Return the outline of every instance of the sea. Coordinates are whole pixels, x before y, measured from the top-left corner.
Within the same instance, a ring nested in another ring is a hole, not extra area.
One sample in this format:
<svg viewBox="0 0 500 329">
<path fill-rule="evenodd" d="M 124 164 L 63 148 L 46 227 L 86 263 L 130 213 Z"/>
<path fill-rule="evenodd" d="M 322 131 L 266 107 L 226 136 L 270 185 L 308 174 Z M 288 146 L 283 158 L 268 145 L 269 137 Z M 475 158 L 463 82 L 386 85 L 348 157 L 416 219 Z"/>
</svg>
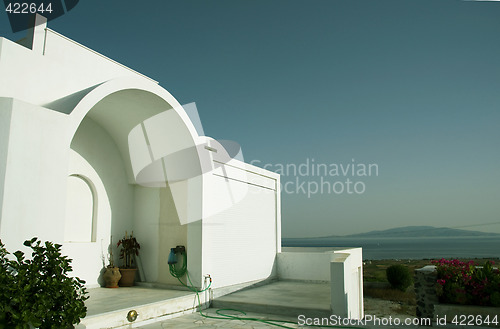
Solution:
<svg viewBox="0 0 500 329">
<path fill-rule="evenodd" d="M 421 237 L 389 238 L 385 237 L 355 238 L 346 237 L 326 238 L 302 239 L 290 239 L 282 238 L 282 247 L 362 247 L 363 260 L 404 259 L 439 259 L 444 258 L 448 259 L 461 258 L 500 258 L 500 237 L 484 236 L 476 236 L 472 237 Z"/>
</svg>

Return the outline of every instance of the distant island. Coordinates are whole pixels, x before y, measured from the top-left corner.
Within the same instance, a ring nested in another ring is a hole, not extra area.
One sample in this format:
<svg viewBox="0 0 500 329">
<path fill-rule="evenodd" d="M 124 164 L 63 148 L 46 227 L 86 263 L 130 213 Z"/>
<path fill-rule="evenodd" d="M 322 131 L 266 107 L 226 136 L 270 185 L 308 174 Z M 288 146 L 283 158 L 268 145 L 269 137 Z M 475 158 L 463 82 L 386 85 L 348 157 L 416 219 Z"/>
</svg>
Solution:
<svg viewBox="0 0 500 329">
<path fill-rule="evenodd" d="M 384 230 L 378 230 L 362 233 L 338 236 L 335 235 L 309 238 L 283 238 L 283 240 L 293 241 L 298 239 L 303 240 L 308 240 L 340 238 L 402 238 L 409 237 L 407 238 L 432 237 L 481 237 L 479 236 L 488 237 L 500 237 L 500 234 L 468 230 L 448 228 L 444 227 L 422 226 L 407 226 L 405 227 L 395 228 Z"/>
<path fill-rule="evenodd" d="M 322 248 L 343 247 L 362 247 L 363 259 L 373 260 L 380 259 L 436 259 L 445 258 L 449 259 L 456 258 L 493 258 L 498 257 L 498 250 L 500 250 L 500 234 L 460 229 L 426 226 L 409 226 L 384 230 L 379 230 L 363 233 L 339 236 L 335 235 L 309 238 L 282 238 L 282 247 L 317 247 Z"/>
</svg>

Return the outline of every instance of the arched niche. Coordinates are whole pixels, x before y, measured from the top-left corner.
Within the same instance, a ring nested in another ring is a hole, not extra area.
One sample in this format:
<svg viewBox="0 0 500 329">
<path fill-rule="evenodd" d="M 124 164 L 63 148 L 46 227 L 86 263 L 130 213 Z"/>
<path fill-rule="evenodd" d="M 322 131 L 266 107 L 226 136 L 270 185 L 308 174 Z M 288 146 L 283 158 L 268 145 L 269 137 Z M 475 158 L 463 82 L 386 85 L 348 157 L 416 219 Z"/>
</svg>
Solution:
<svg viewBox="0 0 500 329">
<path fill-rule="evenodd" d="M 64 238 L 65 242 L 96 242 L 97 215 L 97 204 L 95 187 L 88 177 L 77 174 L 73 174 L 68 177 L 66 211 Z"/>
</svg>

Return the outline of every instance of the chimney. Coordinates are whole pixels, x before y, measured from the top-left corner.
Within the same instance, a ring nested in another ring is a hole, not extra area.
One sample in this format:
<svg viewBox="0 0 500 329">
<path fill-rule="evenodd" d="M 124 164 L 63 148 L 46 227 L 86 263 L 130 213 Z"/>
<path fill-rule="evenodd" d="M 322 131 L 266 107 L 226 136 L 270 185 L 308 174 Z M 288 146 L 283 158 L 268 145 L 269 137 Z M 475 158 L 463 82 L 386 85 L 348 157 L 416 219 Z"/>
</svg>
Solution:
<svg viewBox="0 0 500 329">
<path fill-rule="evenodd" d="M 33 23 L 31 28 L 27 30 L 27 36 L 22 42 L 23 45 L 42 55 L 44 54 L 45 43 L 47 23 L 47 18 L 38 14 L 35 14 Z"/>
</svg>

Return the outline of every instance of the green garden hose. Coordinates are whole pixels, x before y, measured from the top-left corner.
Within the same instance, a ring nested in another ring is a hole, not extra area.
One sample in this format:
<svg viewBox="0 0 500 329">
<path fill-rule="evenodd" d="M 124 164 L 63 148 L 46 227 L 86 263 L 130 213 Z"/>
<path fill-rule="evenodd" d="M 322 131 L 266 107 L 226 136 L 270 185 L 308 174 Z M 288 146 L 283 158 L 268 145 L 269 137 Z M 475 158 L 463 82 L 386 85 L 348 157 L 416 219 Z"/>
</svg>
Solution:
<svg viewBox="0 0 500 329">
<path fill-rule="evenodd" d="M 169 270 L 172 276 L 178 279 L 185 275 L 187 272 L 187 252 L 183 252 L 183 260 L 182 265 L 180 269 L 177 269 L 177 263 L 171 264 L 169 264 Z"/>
</svg>

